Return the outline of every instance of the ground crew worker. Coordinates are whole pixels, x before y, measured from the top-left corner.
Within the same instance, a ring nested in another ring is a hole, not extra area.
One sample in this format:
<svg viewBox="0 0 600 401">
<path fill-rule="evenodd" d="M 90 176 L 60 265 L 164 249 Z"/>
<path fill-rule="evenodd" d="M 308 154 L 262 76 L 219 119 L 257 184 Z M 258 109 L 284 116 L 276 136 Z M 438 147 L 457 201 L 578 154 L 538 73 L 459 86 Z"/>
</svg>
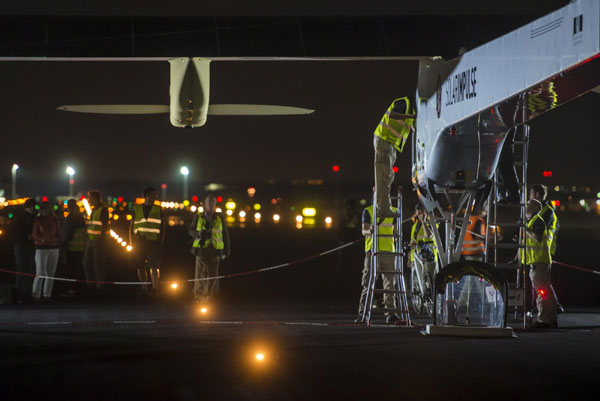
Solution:
<svg viewBox="0 0 600 401">
<path fill-rule="evenodd" d="M 373 251 L 373 235 L 374 228 L 372 224 L 373 206 L 371 205 L 363 210 L 362 219 L 362 233 L 365 238 L 365 249 L 364 268 L 362 274 L 362 291 L 359 301 L 358 316 L 354 323 L 363 323 L 363 313 L 365 306 L 369 282 L 369 278 L 371 269 L 371 255 Z M 389 254 L 380 254 L 377 258 L 378 265 L 376 270 L 381 274 L 384 290 L 393 290 L 396 288 L 395 261 L 395 255 Z M 395 252 L 395 245 L 394 238 L 390 236 L 395 233 L 395 218 L 389 218 L 379 219 L 379 234 L 385 236 L 378 238 L 378 252 Z M 396 308 L 396 300 L 394 294 L 388 293 L 384 293 L 383 299 L 385 308 L 389 309 Z M 396 313 L 386 313 L 386 323 L 391 324 L 401 323 L 401 319 Z M 397 214 L 397 209 L 393 207 L 392 211 Z"/>
<path fill-rule="evenodd" d="M 557 309 L 555 300 L 550 291 L 550 273 L 551 259 L 549 243 L 548 239 L 549 235 L 549 231 L 543 219 L 540 214 L 542 207 L 541 203 L 534 199 L 528 201 L 526 212 L 528 220 L 526 231 L 526 248 L 520 250 L 520 262 L 521 264 L 530 266 L 530 278 L 534 289 L 537 308 L 538 310 L 537 321 L 531 326 L 535 328 L 557 328 Z"/>
<path fill-rule="evenodd" d="M 61 245 L 62 259 L 66 277 L 75 279 L 79 279 L 82 274 L 83 268 L 82 263 L 83 255 L 88 237 L 84 218 L 75 199 L 70 199 L 67 203 L 68 216 L 65 218 L 61 227 Z M 68 283 L 67 290 L 60 296 L 68 297 L 72 297 L 76 295 L 75 287 L 73 283 Z"/>
<path fill-rule="evenodd" d="M 106 251 L 106 239 L 109 231 L 108 210 L 101 202 L 100 192 L 96 191 L 88 191 L 88 201 L 91 207 L 93 208 L 91 214 L 88 218 L 87 228 L 88 240 L 84 251 L 83 262 L 86 280 L 93 281 L 106 281 L 105 255 Z M 104 285 L 97 282 L 95 286 L 97 290 L 102 290 Z M 94 283 L 88 283 L 88 288 L 94 288 Z"/>
<path fill-rule="evenodd" d="M 134 217 L 131 222 L 129 230 L 130 240 L 132 247 L 132 252 L 130 258 L 130 262 L 133 267 L 137 269 L 138 279 L 142 282 L 148 282 L 150 277 L 152 287 L 145 285 L 141 287 L 146 294 L 152 293 L 157 294 L 160 280 L 160 267 L 162 252 L 162 248 L 165 236 L 165 221 L 161 207 L 156 204 L 157 198 L 157 190 L 151 186 L 143 190 L 144 205 L 134 205 Z"/>
<path fill-rule="evenodd" d="M 486 224 L 480 215 L 475 214 L 469 217 L 469 222 L 467 226 L 462 248 L 461 253 L 462 258 L 467 261 L 473 261 L 484 262 L 485 248 Z M 479 310 L 483 302 L 484 288 L 483 284 L 470 275 L 468 275 L 462 286 L 457 302 L 457 307 L 466 306 L 467 310 L 467 318 L 469 311 L 469 306 L 475 304 Z"/>
<path fill-rule="evenodd" d="M 428 217 L 422 205 L 418 203 L 415 208 L 415 214 L 413 217 L 413 224 L 411 228 L 409 261 L 411 268 L 416 268 L 416 255 L 418 255 L 423 265 L 424 270 L 430 274 L 433 281 L 437 273 L 437 266 L 438 254 L 433 235 L 425 222 Z"/>
<path fill-rule="evenodd" d="M 551 256 L 554 256 L 556 252 L 557 242 L 557 236 L 560 225 L 556 214 L 555 207 L 547 199 L 547 187 L 543 185 L 537 184 L 532 186 L 529 193 L 530 199 L 534 199 L 538 201 L 542 204 L 542 209 L 540 212 L 541 217 L 543 218 L 549 231 L 549 239 Z M 564 312 L 564 309 L 558 300 L 554 287 L 550 285 L 551 291 L 556 303 L 557 303 L 558 313 Z"/>
<path fill-rule="evenodd" d="M 375 163 L 374 161 L 377 212 L 377 217 L 394 217 L 391 204 L 390 195 L 391 186 L 393 182 L 394 178 L 393 166 L 396 159 L 396 151 L 401 152 L 411 131 L 414 132 L 415 120 L 415 105 L 413 100 L 406 97 L 395 99 L 382 118 L 374 133 Z"/>
<path fill-rule="evenodd" d="M 195 280 L 202 279 L 218 276 L 220 259 L 224 259 L 230 255 L 230 242 L 229 235 L 225 220 L 221 214 L 216 212 L 216 198 L 213 194 L 209 194 L 205 198 L 202 211 L 197 214 L 193 220 L 189 228 L 189 233 L 194 239 L 192 248 L 192 252 L 195 256 Z M 194 298 L 196 302 L 204 303 L 212 301 L 218 294 L 219 288 L 219 281 L 216 279 L 209 280 L 195 281 L 193 291 Z"/>
</svg>

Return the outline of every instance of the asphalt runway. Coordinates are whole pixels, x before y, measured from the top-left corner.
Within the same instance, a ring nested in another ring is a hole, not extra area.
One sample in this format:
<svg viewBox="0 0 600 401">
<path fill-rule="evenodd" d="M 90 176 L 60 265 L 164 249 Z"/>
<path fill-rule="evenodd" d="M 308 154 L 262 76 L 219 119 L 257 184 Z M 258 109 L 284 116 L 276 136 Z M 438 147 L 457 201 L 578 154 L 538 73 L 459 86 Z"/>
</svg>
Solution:
<svg viewBox="0 0 600 401">
<path fill-rule="evenodd" d="M 380 322 L 372 327 L 353 325 L 354 305 L 259 304 L 215 305 L 207 315 L 199 314 L 196 306 L 183 299 L 164 299 L 155 301 L 119 300 L 99 302 L 4 306 L 0 310 L 0 369 L 2 400 L 56 399 L 61 400 L 211 400 L 498 400 L 532 399 L 551 400 L 596 400 L 598 375 L 600 368 L 600 310 L 573 311 L 559 316 L 560 330 L 518 332 L 515 339 L 490 339 L 423 336 L 419 326 L 428 322 L 425 318 L 414 319 L 415 327 L 386 326 Z M 260 352 L 265 357 L 261 362 L 255 358 Z"/>
</svg>

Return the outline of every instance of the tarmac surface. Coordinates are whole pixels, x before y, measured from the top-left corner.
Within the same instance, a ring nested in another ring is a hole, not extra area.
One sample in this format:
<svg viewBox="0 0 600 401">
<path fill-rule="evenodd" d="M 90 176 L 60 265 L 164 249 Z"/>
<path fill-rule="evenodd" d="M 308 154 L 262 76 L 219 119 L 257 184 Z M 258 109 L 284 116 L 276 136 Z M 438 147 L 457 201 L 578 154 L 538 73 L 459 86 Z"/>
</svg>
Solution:
<svg viewBox="0 0 600 401">
<path fill-rule="evenodd" d="M 205 316 L 185 299 L 121 300 L 2 306 L 0 310 L 0 375 L 3 400 L 59 399 L 64 400 L 374 400 L 504 400 L 527 399 L 554 400 L 598 400 L 597 384 L 600 364 L 600 310 L 569 311 L 559 316 L 559 329 L 543 331 L 516 331 L 517 338 L 492 339 L 424 336 L 419 332 L 427 318 L 415 318 L 413 327 L 388 326 L 379 321 L 371 327 L 352 324 L 355 305 L 259 304 L 213 305 Z"/>
</svg>

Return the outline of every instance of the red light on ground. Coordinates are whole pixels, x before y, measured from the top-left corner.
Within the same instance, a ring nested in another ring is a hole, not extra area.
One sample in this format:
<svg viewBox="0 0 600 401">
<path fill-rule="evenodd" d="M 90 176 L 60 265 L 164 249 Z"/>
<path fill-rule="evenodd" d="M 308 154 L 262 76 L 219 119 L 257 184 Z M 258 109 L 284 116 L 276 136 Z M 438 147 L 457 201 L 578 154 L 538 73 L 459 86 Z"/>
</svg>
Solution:
<svg viewBox="0 0 600 401">
<path fill-rule="evenodd" d="M 42 199 L 42 202 L 47 202 L 48 200 L 49 199 L 45 196 L 44 196 L 40 199 Z"/>
<path fill-rule="evenodd" d="M 161 183 L 161 189 L 167 189 L 167 184 L 163 183 L 162 185 Z"/>
<path fill-rule="evenodd" d="M 123 197 L 121 196 L 120 195 L 117 199 L 119 203 L 122 203 L 123 201 Z"/>
<path fill-rule="evenodd" d="M 217 196 L 216 199 L 218 203 L 222 202 L 223 200 L 223 198 L 221 196 Z"/>
<path fill-rule="evenodd" d="M 69 182 L 70 185 L 72 185 L 76 182 L 75 181 L 74 179 L 70 179 Z"/>
<path fill-rule="evenodd" d="M 277 199 L 276 198 L 272 198 L 271 200 L 271 204 L 274 205 L 278 204 L 277 203 Z"/>
<path fill-rule="evenodd" d="M 194 195 L 193 197 L 192 195 L 192 201 L 194 202 L 198 202 L 198 196 Z"/>
<path fill-rule="evenodd" d="M 393 168 L 392 168 L 394 173 L 398 173 L 399 169 L 397 166 L 393 166 Z"/>
<path fill-rule="evenodd" d="M 333 172 L 339 172 L 340 170 L 340 166 L 338 165 L 333 165 L 332 168 Z"/>
</svg>

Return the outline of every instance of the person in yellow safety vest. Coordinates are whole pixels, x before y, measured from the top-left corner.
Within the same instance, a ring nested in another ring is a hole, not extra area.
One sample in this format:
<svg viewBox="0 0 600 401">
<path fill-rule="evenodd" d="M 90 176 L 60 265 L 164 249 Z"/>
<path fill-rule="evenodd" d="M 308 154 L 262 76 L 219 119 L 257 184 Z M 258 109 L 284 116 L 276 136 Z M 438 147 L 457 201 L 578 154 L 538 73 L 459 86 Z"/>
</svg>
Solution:
<svg viewBox="0 0 600 401">
<path fill-rule="evenodd" d="M 374 229 L 372 221 L 373 211 L 373 206 L 368 206 L 363 210 L 362 219 L 362 233 L 365 238 L 365 252 L 364 265 L 361 282 L 362 286 L 362 290 L 359 301 L 358 316 L 354 323 L 363 323 L 363 313 L 366 301 L 371 265 L 371 254 L 373 250 L 373 233 Z M 381 274 L 384 290 L 393 290 L 396 288 L 395 261 L 395 255 L 391 254 L 380 254 L 377 258 L 378 263 L 377 270 Z M 395 217 L 378 218 L 379 234 L 384 236 L 378 238 L 378 252 L 395 252 L 395 245 L 394 238 L 390 236 L 395 233 Z M 385 308 L 391 309 L 396 308 L 396 300 L 394 294 L 384 293 L 383 301 Z M 391 324 L 399 323 L 401 319 L 396 313 L 386 313 L 386 323 Z M 393 212 L 397 214 L 397 208 L 392 208 Z"/>
<path fill-rule="evenodd" d="M 423 268 L 430 274 L 432 279 L 435 279 L 435 275 L 437 274 L 438 258 L 438 253 L 433 236 L 433 234 L 425 223 L 427 219 L 427 215 L 422 205 L 418 203 L 415 208 L 415 214 L 413 217 L 413 224 L 411 228 L 410 245 L 409 264 L 411 268 L 415 268 L 415 255 L 419 255 L 420 259 L 423 264 Z"/>
<path fill-rule="evenodd" d="M 219 288 L 219 280 L 209 278 L 218 276 L 219 272 L 219 263 L 220 259 L 224 259 L 230 255 L 230 241 L 226 221 L 221 214 L 216 212 L 216 206 L 217 202 L 216 198 L 213 194 L 209 194 L 205 198 L 202 211 L 197 214 L 193 220 L 189 228 L 189 233 L 194 239 L 192 248 L 192 252 L 195 256 L 195 278 L 193 292 L 194 297 L 197 302 L 203 303 L 212 301 L 218 294 Z"/>
<path fill-rule="evenodd" d="M 414 101 L 408 97 L 402 97 L 394 100 L 387 110 L 374 132 L 374 138 L 375 160 L 374 164 L 375 178 L 377 215 L 381 217 L 394 217 L 395 213 L 393 212 L 391 207 L 390 192 L 394 177 L 393 167 L 396 160 L 396 151 L 402 152 L 410 132 L 414 132 L 415 122 L 415 108 Z"/>
<path fill-rule="evenodd" d="M 550 289 L 550 268 L 552 262 L 548 238 L 550 234 L 546 224 L 540 214 L 542 207 L 541 203 L 534 199 L 530 199 L 527 205 L 526 213 L 528 220 L 526 231 L 526 239 L 525 248 L 520 250 L 520 264 L 530 266 L 530 277 L 534 290 L 538 312 L 537 321 L 531 326 L 535 328 L 557 328 L 557 308 L 556 303 Z"/>
<path fill-rule="evenodd" d="M 142 286 L 143 291 L 147 294 L 153 293 L 158 295 L 160 276 L 160 266 L 162 254 L 162 248 L 165 236 L 165 221 L 161 207 L 156 204 L 157 196 L 157 190 L 152 187 L 148 187 L 143 191 L 144 203 L 143 205 L 136 204 L 133 209 L 134 215 L 129 228 L 130 243 L 132 247 L 132 251 L 130 254 L 130 265 L 137 270 L 137 274 L 140 282 L 149 282 L 149 277 L 152 285 L 152 292 L 147 284 Z"/>
<path fill-rule="evenodd" d="M 83 262 L 86 280 L 91 281 L 106 281 L 106 269 L 105 265 L 106 247 L 106 240 L 109 230 L 109 222 L 108 209 L 102 204 L 101 199 L 100 192 L 96 191 L 88 191 L 88 201 L 93 210 L 88 218 L 87 228 L 88 240 L 84 251 Z M 103 289 L 104 285 L 100 283 L 96 283 L 95 287 L 99 290 Z M 92 288 L 95 284 L 89 283 L 87 288 Z"/>
<path fill-rule="evenodd" d="M 84 218 L 75 199 L 69 199 L 67 203 L 67 209 L 68 215 L 64 220 L 61 226 L 61 256 L 66 278 L 79 279 L 83 272 L 82 260 L 88 236 Z M 72 297 L 76 295 L 76 289 L 73 283 L 66 283 L 67 289 L 61 296 L 66 297 Z"/>
<path fill-rule="evenodd" d="M 532 186 L 529 192 L 530 198 L 538 201 L 542 204 L 542 208 L 540 212 L 540 215 L 544 220 L 549 231 L 549 237 L 548 237 L 551 255 L 554 256 L 556 252 L 558 231 L 560 226 L 554 206 L 547 199 L 547 187 L 543 185 L 537 184 Z M 557 305 L 558 313 L 563 313 L 564 309 L 558 300 L 554 287 L 550 284 L 551 291 Z"/>
</svg>

